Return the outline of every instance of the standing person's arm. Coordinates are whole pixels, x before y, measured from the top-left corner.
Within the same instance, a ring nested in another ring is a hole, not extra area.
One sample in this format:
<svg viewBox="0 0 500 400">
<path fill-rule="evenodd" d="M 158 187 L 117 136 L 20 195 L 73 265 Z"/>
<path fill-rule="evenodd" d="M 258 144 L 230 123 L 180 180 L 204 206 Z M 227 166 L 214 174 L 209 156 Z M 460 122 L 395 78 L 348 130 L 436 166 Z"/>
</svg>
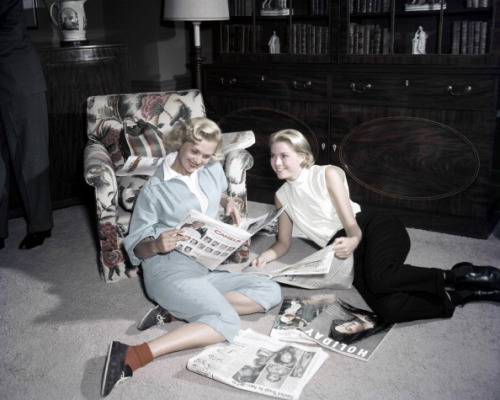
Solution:
<svg viewBox="0 0 500 400">
<path fill-rule="evenodd" d="M 347 236 L 338 238 L 333 242 L 336 256 L 340 258 L 346 258 L 351 255 L 360 243 L 362 236 L 361 230 L 355 218 L 347 191 L 342 178 L 332 165 L 331 166 L 326 169 L 325 173 L 326 185 L 334 206 L 337 212 L 343 227 L 346 232 Z"/>
<path fill-rule="evenodd" d="M 260 254 L 257 258 L 253 260 L 251 264 L 262 268 L 266 266 L 267 263 L 281 257 L 287 253 L 291 245 L 293 223 L 285 210 L 278 218 L 278 234 L 277 241 L 267 250 Z M 277 209 L 281 208 L 282 205 L 275 195 L 275 204 Z"/>
</svg>

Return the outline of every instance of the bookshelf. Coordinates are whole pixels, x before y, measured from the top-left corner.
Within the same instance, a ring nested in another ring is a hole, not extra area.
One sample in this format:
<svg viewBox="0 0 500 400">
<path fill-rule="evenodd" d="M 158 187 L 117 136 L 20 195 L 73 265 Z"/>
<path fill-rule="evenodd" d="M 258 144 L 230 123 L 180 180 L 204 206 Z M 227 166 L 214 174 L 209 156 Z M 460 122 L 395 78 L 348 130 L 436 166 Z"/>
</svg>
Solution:
<svg viewBox="0 0 500 400">
<path fill-rule="evenodd" d="M 221 23 L 215 39 L 214 64 L 205 65 L 203 88 L 207 112 L 227 131 L 253 129 L 256 135 L 256 144 L 249 149 L 255 160 L 254 167 L 248 172 L 249 200 L 273 202 L 273 193 L 280 185 L 269 165 L 267 137 L 277 129 L 292 128 L 302 131 L 311 142 L 318 164 L 337 164 L 346 170 L 353 198 L 366 210 L 385 211 L 399 216 L 407 226 L 475 237 L 487 237 L 495 220 L 493 209 L 500 200 L 498 190 L 500 171 L 498 100 L 500 73 L 500 5 L 494 0 L 457 0 L 414 2 L 410 0 L 286 0 L 287 13 L 261 13 L 264 1 L 246 0 L 230 0 L 232 17 Z M 275 31 L 280 40 L 279 53 L 271 52 L 270 39 Z M 383 153 L 386 170 L 374 161 Z M 426 39 L 423 47 L 414 40 L 417 35 Z M 279 0 L 271 0 L 271 8 L 279 8 Z M 414 137 L 409 142 L 401 132 Z"/>
</svg>

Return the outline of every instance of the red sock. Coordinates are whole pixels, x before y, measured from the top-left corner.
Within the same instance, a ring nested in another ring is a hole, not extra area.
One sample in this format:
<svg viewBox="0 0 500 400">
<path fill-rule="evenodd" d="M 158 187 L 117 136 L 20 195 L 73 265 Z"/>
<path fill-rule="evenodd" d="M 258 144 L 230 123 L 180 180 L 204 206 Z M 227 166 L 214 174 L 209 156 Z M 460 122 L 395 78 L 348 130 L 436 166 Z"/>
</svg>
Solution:
<svg viewBox="0 0 500 400">
<path fill-rule="evenodd" d="M 146 365 L 151 362 L 154 358 L 149 347 L 147 343 L 143 343 L 143 344 L 135 346 L 129 346 L 126 353 L 125 364 L 128 364 L 133 371 Z"/>
</svg>

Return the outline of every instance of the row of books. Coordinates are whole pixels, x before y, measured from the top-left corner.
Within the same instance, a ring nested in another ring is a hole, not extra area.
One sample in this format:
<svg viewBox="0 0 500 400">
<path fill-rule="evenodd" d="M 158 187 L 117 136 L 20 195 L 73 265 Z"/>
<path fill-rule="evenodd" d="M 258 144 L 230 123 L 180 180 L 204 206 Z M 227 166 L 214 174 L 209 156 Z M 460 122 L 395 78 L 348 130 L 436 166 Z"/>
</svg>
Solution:
<svg viewBox="0 0 500 400">
<path fill-rule="evenodd" d="M 329 31 L 328 27 L 309 24 L 292 24 L 289 41 L 287 37 L 280 37 L 282 53 L 287 52 L 294 54 L 329 54 Z M 226 24 L 223 28 L 223 46 L 222 51 L 226 53 L 252 53 L 254 50 L 254 39 L 256 44 L 256 51 L 265 53 L 269 52 L 268 44 L 269 38 L 263 37 L 263 30 L 262 26 L 254 26 L 250 24 Z"/>
<path fill-rule="evenodd" d="M 461 20 L 463 21 L 455 20 L 453 24 L 451 54 L 486 54 L 486 49 L 488 30 L 488 21 L 475 21 Z"/>
<path fill-rule="evenodd" d="M 491 7 L 491 1 L 493 0 L 466 0 L 466 8 L 484 8 Z"/>
<path fill-rule="evenodd" d="M 328 13 L 329 5 L 329 0 L 309 0 L 310 14 L 313 15 L 323 15 Z"/>
<path fill-rule="evenodd" d="M 290 52 L 293 54 L 329 54 L 329 28 L 325 26 L 321 26 L 309 24 L 292 24 L 292 32 L 291 30 L 292 42 Z"/>
<path fill-rule="evenodd" d="M 373 13 L 390 12 L 391 0 L 350 0 L 350 14 L 357 13 Z"/>
<path fill-rule="evenodd" d="M 228 2 L 230 16 L 251 16 L 252 14 L 252 9 L 253 1 L 251 0 L 229 0 L 229 4 Z"/>
<path fill-rule="evenodd" d="M 223 46 L 222 51 L 226 53 L 249 53 L 253 52 L 254 42 L 254 35 L 258 43 L 261 43 L 262 30 L 263 32 L 262 26 L 255 26 L 255 36 L 254 33 L 254 27 L 250 24 L 225 24 L 223 27 Z"/>
<path fill-rule="evenodd" d="M 353 55 L 382 54 L 389 54 L 390 48 L 390 33 L 388 28 L 383 28 L 377 24 L 364 24 L 350 23 L 349 42 L 349 53 Z"/>
</svg>

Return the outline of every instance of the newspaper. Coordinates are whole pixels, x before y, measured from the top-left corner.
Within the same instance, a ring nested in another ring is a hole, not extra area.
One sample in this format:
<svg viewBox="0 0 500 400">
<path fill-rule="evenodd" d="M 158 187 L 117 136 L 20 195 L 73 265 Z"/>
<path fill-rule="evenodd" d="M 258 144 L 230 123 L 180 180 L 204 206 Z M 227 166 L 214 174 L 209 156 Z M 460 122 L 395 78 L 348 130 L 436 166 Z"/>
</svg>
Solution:
<svg viewBox="0 0 500 400">
<path fill-rule="evenodd" d="M 264 276 L 268 278 L 273 279 L 278 277 L 291 275 L 295 276 L 304 275 L 311 275 L 326 274 L 330 271 L 331 263 L 331 259 L 333 253 L 330 245 L 316 252 L 293 264 L 280 267 L 276 269 L 272 265 L 268 268 L 264 268 L 252 266 L 245 267 L 242 272 L 255 274 Z"/>
<path fill-rule="evenodd" d="M 175 228 L 184 230 L 183 236 L 187 236 L 189 238 L 178 242 L 176 249 L 181 252 L 196 260 L 201 264 L 212 270 L 218 266 L 227 258 L 239 248 L 252 236 L 266 225 L 276 218 L 284 211 L 285 207 L 271 211 L 267 214 L 256 218 L 249 218 L 242 222 L 239 226 L 227 224 L 205 215 L 195 210 L 191 210 L 179 223 Z"/>
<path fill-rule="evenodd" d="M 270 264 L 264 268 L 250 266 L 245 268 L 242 272 L 254 273 L 260 275 L 265 276 L 275 281 L 289 285 L 309 289 L 347 289 L 351 288 L 354 277 L 353 260 L 352 256 L 346 259 L 340 259 L 336 257 L 333 248 L 332 244 L 321 249 L 299 261 L 291 265 L 282 266 L 276 267 L 276 262 Z"/>
<path fill-rule="evenodd" d="M 311 322 L 301 329 L 306 335 L 320 345 L 334 351 L 347 356 L 362 360 L 367 361 L 391 329 L 394 324 L 387 324 L 381 321 L 373 312 L 356 308 L 338 299 L 333 302 Z"/>
<path fill-rule="evenodd" d="M 188 370 L 237 388 L 273 397 L 285 399 L 298 399 L 304 387 L 319 369 L 328 357 L 327 353 L 319 347 L 311 347 L 298 344 L 286 343 L 274 338 L 248 330 L 241 330 L 232 344 L 223 343 L 207 347 L 198 355 L 190 359 L 187 364 Z"/>
<path fill-rule="evenodd" d="M 322 312 L 329 305 L 335 301 L 335 295 L 321 295 L 303 297 L 285 296 L 270 333 L 270 336 L 281 340 L 312 344 L 317 342 L 315 342 L 300 329 L 304 328 Z"/>
<path fill-rule="evenodd" d="M 125 163 L 121 168 L 117 169 L 116 174 L 118 176 L 131 176 L 135 175 L 152 176 L 156 171 L 163 161 L 164 157 L 156 157 L 134 156 L 130 156 Z"/>
<path fill-rule="evenodd" d="M 275 219 L 268 225 L 258 232 L 257 235 L 270 236 L 277 236 L 278 230 L 278 221 L 279 220 Z M 308 239 L 306 235 L 298 228 L 297 228 L 296 224 L 293 224 L 292 231 L 292 237 L 302 238 L 304 239 Z"/>
</svg>

